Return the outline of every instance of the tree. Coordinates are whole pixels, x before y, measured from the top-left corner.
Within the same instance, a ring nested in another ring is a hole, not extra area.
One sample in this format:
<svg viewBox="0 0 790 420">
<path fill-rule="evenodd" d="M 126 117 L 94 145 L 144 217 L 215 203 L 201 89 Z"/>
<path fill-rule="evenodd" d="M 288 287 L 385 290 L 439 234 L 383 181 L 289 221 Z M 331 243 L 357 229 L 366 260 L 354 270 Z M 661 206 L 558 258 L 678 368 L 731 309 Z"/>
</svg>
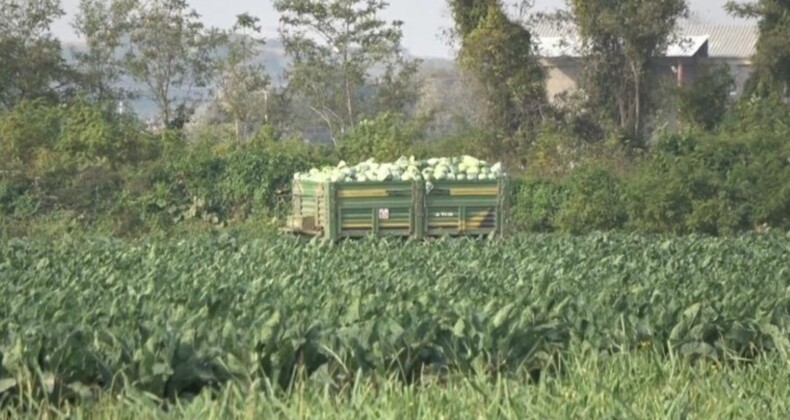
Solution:
<svg viewBox="0 0 790 420">
<path fill-rule="evenodd" d="M 678 20 L 688 13 L 686 0 L 567 0 L 572 14 L 564 16 L 565 20 L 571 20 L 579 34 L 586 62 L 583 69 L 584 76 L 580 85 L 588 97 L 592 108 L 601 110 L 603 118 L 613 120 L 633 141 L 643 139 L 645 123 L 653 106 L 650 88 L 653 84 L 654 76 L 649 70 L 651 61 L 663 52 L 671 40 Z"/>
<path fill-rule="evenodd" d="M 385 63 L 385 70 L 375 83 L 376 94 L 372 109 L 371 114 L 401 112 L 407 114 L 412 112 L 416 107 L 419 96 L 420 84 L 417 78 L 419 71 L 419 60 L 396 60 Z"/>
<path fill-rule="evenodd" d="M 64 15 L 59 0 L 1 0 L 0 5 L 0 78 L 0 108 L 10 108 L 21 101 L 42 98 L 55 100 L 71 84 L 71 72 L 62 56 L 61 43 L 51 35 L 50 27 L 53 22 Z"/>
<path fill-rule="evenodd" d="M 229 35 L 228 49 L 227 56 L 220 64 L 220 76 L 218 80 L 221 107 L 233 120 L 236 140 L 239 144 L 248 134 L 250 125 L 257 116 L 261 116 L 263 124 L 269 123 L 269 101 L 268 97 L 269 79 L 264 67 L 256 62 L 260 48 L 265 43 L 263 39 L 254 37 L 262 31 L 258 24 L 260 20 L 245 13 L 237 16 L 237 21 Z"/>
<path fill-rule="evenodd" d="M 275 9 L 282 14 L 280 31 L 286 52 L 292 60 L 287 76 L 290 89 L 305 100 L 310 110 L 320 118 L 329 131 L 335 145 L 338 136 L 364 118 L 385 111 L 403 112 L 402 106 L 414 99 L 406 88 L 411 85 L 417 62 L 404 58 L 401 47 L 402 33 L 400 21 L 386 22 L 378 14 L 390 4 L 381 0 L 274 0 Z M 373 69 L 383 66 L 383 76 L 374 81 Z"/>
<path fill-rule="evenodd" d="M 128 17 L 133 3 L 121 0 L 81 0 L 79 6 L 77 14 L 72 25 L 78 35 L 84 39 L 87 47 L 86 51 L 74 50 L 74 56 L 77 62 L 82 91 L 89 97 L 102 103 L 121 100 L 131 95 L 119 86 L 125 73 L 121 53 L 124 37 L 130 31 Z"/>
<path fill-rule="evenodd" d="M 403 121 L 403 116 L 386 112 L 378 115 L 372 120 L 363 120 L 353 127 L 339 140 L 337 148 L 340 156 L 345 160 L 352 162 L 362 161 L 371 158 L 381 161 L 393 161 L 402 156 L 411 154 L 413 146 L 422 133 L 418 121 Z"/>
<path fill-rule="evenodd" d="M 522 146 L 523 138 L 540 123 L 542 108 L 546 103 L 545 78 L 535 53 L 531 32 L 520 24 L 511 21 L 505 14 L 501 0 L 448 0 L 455 24 L 454 35 L 460 40 L 459 63 L 465 69 L 471 72 L 480 84 L 487 111 L 487 127 L 496 134 L 489 143 L 490 152 L 496 156 L 503 156 Z"/>
<path fill-rule="evenodd" d="M 52 149 L 57 141 L 59 131 L 61 108 L 42 98 L 28 100 L 22 100 L 6 113 L 0 114 L 0 152 L 3 157 L 0 168 L 4 169 L 13 168 L 27 169 L 32 167 L 40 149 Z"/>
<path fill-rule="evenodd" d="M 415 114 L 430 121 L 426 130 L 426 140 L 435 140 L 447 137 L 460 131 L 468 132 L 470 128 L 482 128 L 485 124 L 485 118 L 487 110 L 484 103 L 478 99 L 481 91 L 477 79 L 467 71 L 460 69 L 456 66 L 448 66 L 434 69 L 425 69 L 420 76 L 421 80 L 421 88 Z"/>
<path fill-rule="evenodd" d="M 761 90 L 765 93 L 773 91 L 785 96 L 790 95 L 790 2 L 786 0 L 759 0 L 755 2 L 743 4 L 731 1 L 727 3 L 726 7 L 728 11 L 736 16 L 759 19 L 759 36 L 756 47 L 756 53 L 754 58 L 755 72 L 750 86 Z"/>
<path fill-rule="evenodd" d="M 129 13 L 129 41 L 123 64 L 134 80 L 145 84 L 152 98 L 160 109 L 160 123 L 166 126 L 180 125 L 186 117 L 190 101 L 195 93 L 192 89 L 206 87 L 216 74 L 216 53 L 223 40 L 216 30 L 206 28 L 200 20 L 200 16 L 195 10 L 189 9 L 186 0 L 125 0 Z"/>
<path fill-rule="evenodd" d="M 695 78 L 694 83 L 681 87 L 679 93 L 680 113 L 684 122 L 696 125 L 706 130 L 714 130 L 722 121 L 730 104 L 730 92 L 735 87 L 735 82 L 727 66 L 714 67 L 707 65 L 701 65 Z"/>
</svg>

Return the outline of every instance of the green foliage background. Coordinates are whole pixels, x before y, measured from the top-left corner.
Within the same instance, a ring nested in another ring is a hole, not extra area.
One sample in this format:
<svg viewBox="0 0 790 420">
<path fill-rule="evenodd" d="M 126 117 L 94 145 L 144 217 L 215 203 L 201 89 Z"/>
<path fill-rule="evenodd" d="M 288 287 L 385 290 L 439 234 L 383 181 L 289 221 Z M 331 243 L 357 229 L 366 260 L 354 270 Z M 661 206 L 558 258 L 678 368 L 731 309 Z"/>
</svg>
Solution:
<svg viewBox="0 0 790 420">
<path fill-rule="evenodd" d="M 56 230 L 93 229 L 108 233 L 137 236 L 143 234 L 171 232 L 187 225 L 214 228 L 249 222 L 253 225 L 285 214 L 292 173 L 312 167 L 343 161 L 355 162 L 371 157 L 384 160 L 412 154 L 427 157 L 462 151 L 473 154 L 488 133 L 480 130 L 433 143 L 420 140 L 420 125 L 388 114 L 361 124 L 341 138 L 337 148 L 309 146 L 294 138 L 277 137 L 265 126 L 251 141 L 238 145 L 231 136 L 224 142 L 213 137 L 187 142 L 174 130 L 163 137 L 147 134 L 135 120 L 111 116 L 96 105 L 80 101 L 63 106 L 27 101 L 0 117 L 0 131 L 7 160 L 0 164 L 0 227 L 7 236 L 27 235 L 48 224 Z M 730 234 L 749 231 L 764 225 L 778 229 L 790 229 L 790 145 L 784 121 L 775 114 L 783 109 L 766 110 L 761 102 L 742 105 L 727 117 L 742 119 L 742 123 L 710 132 L 691 127 L 677 134 L 662 134 L 655 140 L 650 154 L 634 158 L 620 157 L 604 144 L 576 154 L 544 153 L 561 147 L 568 134 L 554 133 L 549 148 L 538 148 L 524 158 L 528 167 L 513 174 L 511 226 L 517 231 L 555 231 L 575 233 L 612 230 L 652 233 L 685 233 Z M 752 129 L 750 118 L 765 128 Z"/>
</svg>

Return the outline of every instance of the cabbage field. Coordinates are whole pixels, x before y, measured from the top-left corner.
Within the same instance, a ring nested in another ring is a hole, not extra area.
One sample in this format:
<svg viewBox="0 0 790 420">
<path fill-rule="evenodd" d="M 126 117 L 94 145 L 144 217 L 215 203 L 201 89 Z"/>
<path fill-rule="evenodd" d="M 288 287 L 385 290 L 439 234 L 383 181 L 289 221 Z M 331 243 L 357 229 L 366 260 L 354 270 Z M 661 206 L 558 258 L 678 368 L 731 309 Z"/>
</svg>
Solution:
<svg viewBox="0 0 790 420">
<path fill-rule="evenodd" d="M 117 407 L 125 407 L 107 396 L 123 396 L 145 410 L 158 410 L 168 402 L 195 399 L 206 404 L 235 404 L 243 415 L 247 398 L 262 398 L 261 412 L 289 418 L 340 411 L 337 401 L 347 401 L 345 415 L 379 418 L 419 406 L 411 417 L 431 417 L 479 400 L 476 414 L 523 418 L 545 412 L 556 415 L 613 417 L 743 413 L 787 414 L 790 390 L 790 237 L 778 235 L 731 238 L 616 236 L 519 236 L 504 240 L 350 241 L 336 244 L 277 236 L 254 240 L 226 236 L 132 242 L 108 239 L 4 242 L 0 252 L 0 413 L 23 413 L 43 401 L 64 412 L 64 401 L 81 408 L 109 401 Z M 760 384 L 773 403 L 742 393 Z M 513 403 L 511 393 L 524 397 Z"/>
</svg>

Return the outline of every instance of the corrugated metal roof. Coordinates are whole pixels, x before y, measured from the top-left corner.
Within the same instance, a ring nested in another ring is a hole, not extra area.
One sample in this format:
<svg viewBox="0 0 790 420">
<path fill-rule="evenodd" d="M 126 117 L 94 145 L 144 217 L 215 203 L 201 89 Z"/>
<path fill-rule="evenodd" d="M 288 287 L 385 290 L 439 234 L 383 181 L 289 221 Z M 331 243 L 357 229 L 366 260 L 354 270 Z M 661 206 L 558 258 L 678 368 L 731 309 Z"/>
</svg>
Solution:
<svg viewBox="0 0 790 420">
<path fill-rule="evenodd" d="M 701 36 L 685 36 L 681 39 L 668 45 L 665 55 L 667 57 L 693 57 L 709 42 L 709 38 L 706 34 Z"/>
<path fill-rule="evenodd" d="M 551 24 L 547 23 L 540 23 L 529 26 L 530 32 L 538 37 L 563 37 L 571 34 L 572 28 L 566 28 L 560 29 Z"/>
<path fill-rule="evenodd" d="M 734 58 L 750 58 L 755 52 L 755 47 L 759 34 L 757 25 L 710 25 L 686 24 L 680 26 L 679 33 L 683 36 L 690 36 L 705 35 L 709 36 L 709 48 L 708 55 L 711 57 Z"/>
<path fill-rule="evenodd" d="M 535 37 L 535 43 L 539 56 L 548 58 L 569 57 L 578 57 L 580 54 L 580 46 L 576 38 L 556 36 L 549 37 L 545 36 Z"/>
<path fill-rule="evenodd" d="M 542 36 L 535 38 L 536 47 L 540 57 L 550 58 L 569 57 L 580 57 L 582 54 L 582 45 L 576 37 L 564 36 L 556 36 L 550 37 Z M 708 41 L 708 36 L 688 36 L 669 45 L 664 56 L 669 57 L 694 57 L 705 46 Z"/>
<path fill-rule="evenodd" d="M 694 55 L 690 51 L 697 52 L 706 38 L 708 44 L 708 56 L 723 58 L 749 58 L 755 53 L 755 47 L 758 36 L 758 29 L 756 25 L 711 25 L 683 24 L 678 27 L 678 35 L 684 40 L 669 46 L 667 56 L 683 56 Z M 536 39 L 539 51 L 543 57 L 578 56 L 579 43 L 575 38 L 575 34 L 571 27 L 558 28 L 553 25 L 544 23 L 530 27 Z"/>
</svg>

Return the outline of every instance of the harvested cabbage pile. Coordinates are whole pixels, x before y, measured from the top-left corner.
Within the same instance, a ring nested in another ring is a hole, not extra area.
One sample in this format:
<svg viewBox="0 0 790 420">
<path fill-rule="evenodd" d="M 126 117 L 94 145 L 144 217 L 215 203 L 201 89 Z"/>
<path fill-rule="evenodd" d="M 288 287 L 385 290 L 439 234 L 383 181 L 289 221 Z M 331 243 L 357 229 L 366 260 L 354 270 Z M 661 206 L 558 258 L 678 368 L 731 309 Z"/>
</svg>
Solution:
<svg viewBox="0 0 790 420">
<path fill-rule="evenodd" d="M 341 161 L 336 167 L 330 166 L 315 168 L 306 173 L 295 173 L 294 180 L 307 180 L 317 182 L 339 182 L 404 181 L 461 180 L 495 180 L 505 175 L 501 163 L 496 163 L 492 165 L 485 161 L 465 155 L 460 157 L 444 158 L 435 158 L 424 160 L 416 160 L 413 156 L 409 158 L 403 157 L 394 162 L 388 163 L 378 163 L 373 158 L 353 166 L 348 166 L 347 162 Z"/>
</svg>

